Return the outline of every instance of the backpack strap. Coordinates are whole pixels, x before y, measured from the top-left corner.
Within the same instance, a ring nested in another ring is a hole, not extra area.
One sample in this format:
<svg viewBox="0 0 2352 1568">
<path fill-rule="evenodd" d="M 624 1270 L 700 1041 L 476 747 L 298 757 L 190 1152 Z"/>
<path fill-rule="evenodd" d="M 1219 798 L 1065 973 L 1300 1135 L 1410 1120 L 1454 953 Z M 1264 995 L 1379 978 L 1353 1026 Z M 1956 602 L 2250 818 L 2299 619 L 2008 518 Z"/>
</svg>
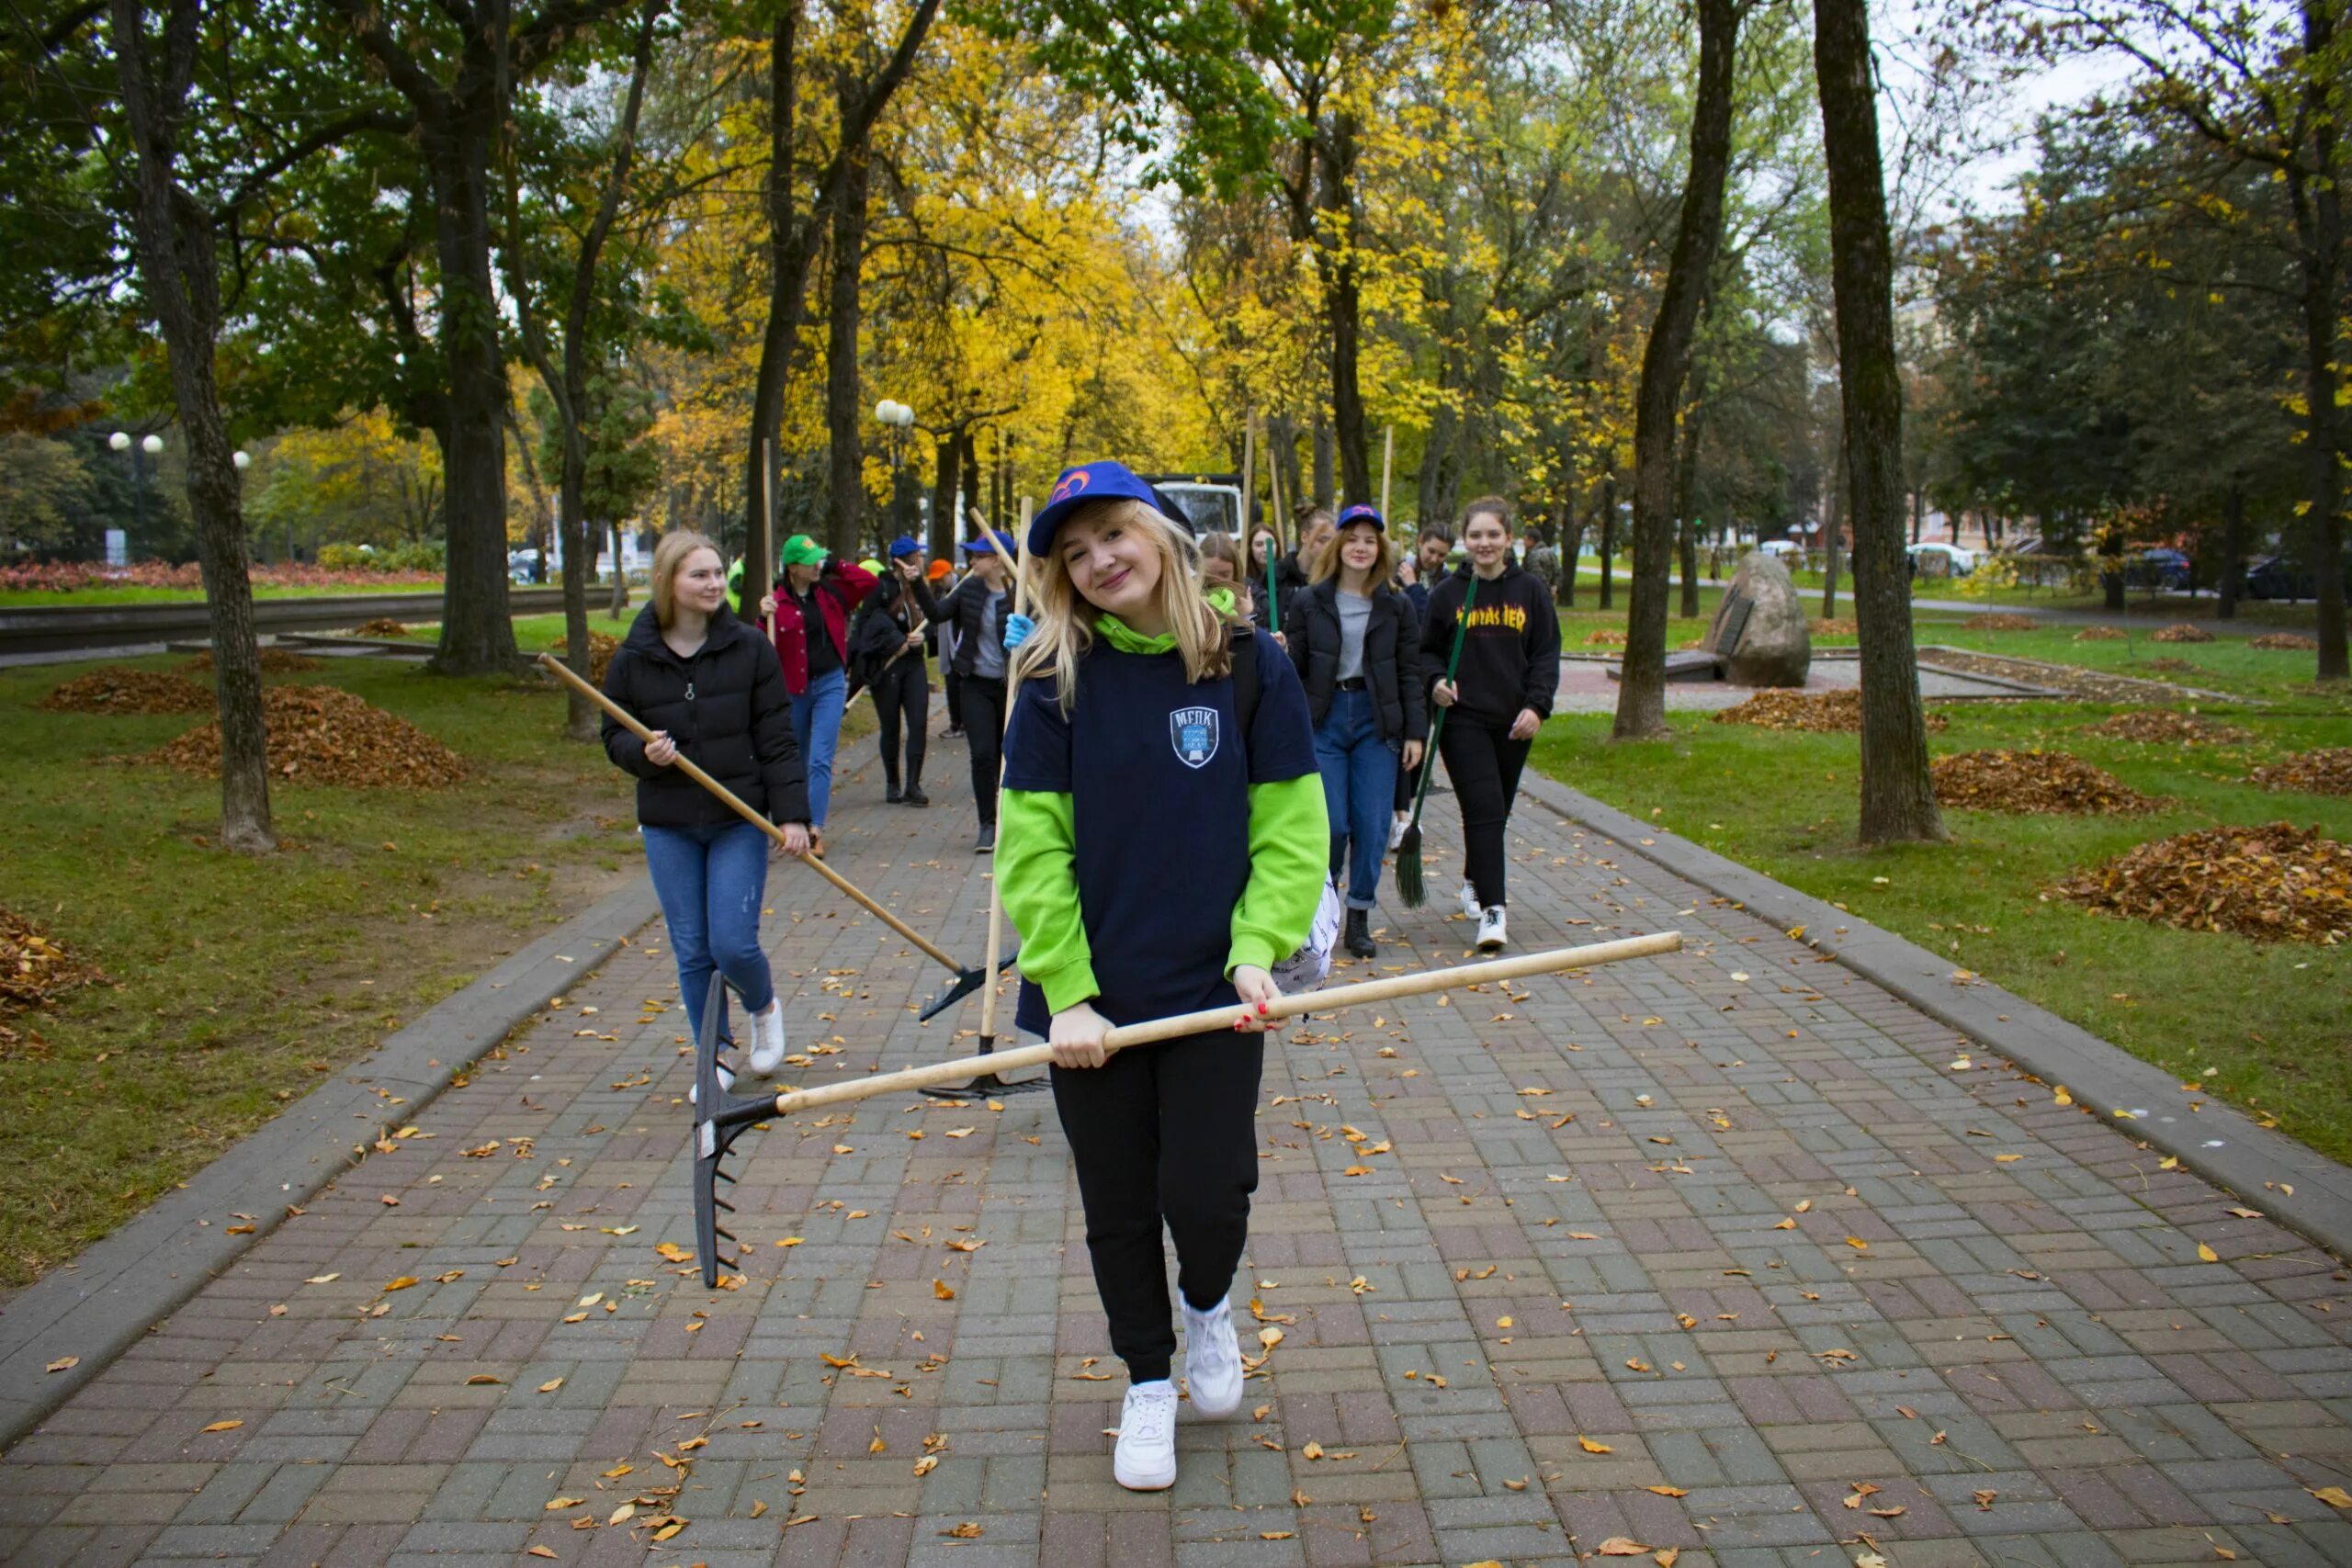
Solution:
<svg viewBox="0 0 2352 1568">
<path fill-rule="evenodd" d="M 1261 693 L 1257 664 L 1258 647 L 1253 626 L 1244 624 L 1227 627 L 1227 644 L 1237 719 L 1245 758 Z"/>
</svg>

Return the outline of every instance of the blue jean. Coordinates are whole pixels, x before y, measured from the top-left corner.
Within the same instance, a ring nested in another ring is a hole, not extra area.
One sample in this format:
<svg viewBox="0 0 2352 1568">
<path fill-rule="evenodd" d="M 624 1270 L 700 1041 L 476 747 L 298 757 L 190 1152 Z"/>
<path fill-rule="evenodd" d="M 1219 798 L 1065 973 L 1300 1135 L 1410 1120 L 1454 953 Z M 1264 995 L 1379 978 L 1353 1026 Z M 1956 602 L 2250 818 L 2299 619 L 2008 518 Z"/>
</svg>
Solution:
<svg viewBox="0 0 2352 1568">
<path fill-rule="evenodd" d="M 692 1039 L 698 1040 L 713 969 L 724 975 L 752 1013 L 765 1010 L 775 995 L 769 963 L 758 936 L 771 840 L 757 826 L 739 820 L 689 829 L 648 826 L 641 829 L 650 869 L 664 915 Z M 726 1039 L 727 1021 L 723 991 L 718 1029 Z"/>
<path fill-rule="evenodd" d="M 1335 840 L 1343 837 L 1350 842 L 1345 905 L 1351 909 L 1370 910 L 1374 905 L 1390 825 L 1400 747 L 1381 738 L 1369 691 L 1343 688 L 1333 693 L 1329 709 L 1315 734 L 1316 753 L 1325 789 L 1331 832 Z"/>
<path fill-rule="evenodd" d="M 844 671 L 836 669 L 812 678 L 804 693 L 791 697 L 791 718 L 796 742 L 803 761 L 813 829 L 822 829 L 827 819 L 834 758 L 845 704 L 846 682 Z"/>
</svg>

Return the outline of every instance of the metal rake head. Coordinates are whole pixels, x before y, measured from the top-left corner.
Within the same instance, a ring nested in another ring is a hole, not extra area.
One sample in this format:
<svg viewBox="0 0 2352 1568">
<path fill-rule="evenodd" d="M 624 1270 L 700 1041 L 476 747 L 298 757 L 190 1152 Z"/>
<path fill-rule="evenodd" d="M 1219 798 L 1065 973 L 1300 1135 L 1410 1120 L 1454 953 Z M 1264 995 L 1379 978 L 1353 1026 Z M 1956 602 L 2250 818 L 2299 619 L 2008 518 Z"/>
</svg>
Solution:
<svg viewBox="0 0 2352 1568">
<path fill-rule="evenodd" d="M 734 1266 L 741 1254 L 722 1258 L 718 1249 L 721 1239 L 734 1245 L 739 1238 L 719 1224 L 719 1212 L 733 1214 L 735 1206 L 718 1194 L 718 1182 L 735 1183 L 721 1164 L 744 1129 L 775 1114 L 774 1097 L 735 1098 L 722 1080 L 718 1060 L 719 1019 L 723 1009 L 723 978 L 714 974 L 695 1044 L 695 1071 L 694 1093 L 694 1190 L 696 1249 L 706 1287 L 716 1288 L 721 1269 Z"/>
<path fill-rule="evenodd" d="M 919 1014 L 919 1021 L 927 1021 L 950 1009 L 980 987 L 986 981 L 986 970 L 978 965 L 959 969 L 956 976 L 936 998 Z M 1017 961 L 1018 953 L 1004 957 L 997 968 L 1001 976 Z"/>
</svg>

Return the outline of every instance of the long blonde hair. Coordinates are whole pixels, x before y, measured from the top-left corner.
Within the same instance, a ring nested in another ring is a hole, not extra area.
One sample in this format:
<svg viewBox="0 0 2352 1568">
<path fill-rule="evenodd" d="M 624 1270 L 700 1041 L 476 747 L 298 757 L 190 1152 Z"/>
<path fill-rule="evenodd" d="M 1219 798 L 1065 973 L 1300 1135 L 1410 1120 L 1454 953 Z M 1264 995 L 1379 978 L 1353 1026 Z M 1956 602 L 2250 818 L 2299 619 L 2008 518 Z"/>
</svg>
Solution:
<svg viewBox="0 0 2352 1568">
<path fill-rule="evenodd" d="M 1141 528 L 1153 546 L 1161 570 L 1156 589 L 1157 607 L 1168 623 L 1184 663 L 1188 682 L 1224 678 L 1232 667 L 1226 629 L 1233 622 L 1208 603 L 1198 576 L 1199 549 L 1191 534 L 1141 501 L 1121 498 L 1094 502 L 1077 511 L 1063 525 L 1083 519 L 1120 523 Z M 1074 709 L 1079 663 L 1092 644 L 1094 611 L 1076 588 L 1058 551 L 1051 550 L 1030 558 L 1035 597 L 1032 608 L 1036 628 L 1014 654 L 1014 675 L 1023 681 L 1050 671 L 1060 674 L 1059 703 L 1066 716 Z"/>
<path fill-rule="evenodd" d="M 696 549 L 708 549 L 718 556 L 723 570 L 727 559 L 715 542 L 701 533 L 691 530 L 673 530 L 663 535 L 656 545 L 650 572 L 650 592 L 658 624 L 666 631 L 673 623 L 675 604 L 674 578 L 685 561 Z"/>
</svg>

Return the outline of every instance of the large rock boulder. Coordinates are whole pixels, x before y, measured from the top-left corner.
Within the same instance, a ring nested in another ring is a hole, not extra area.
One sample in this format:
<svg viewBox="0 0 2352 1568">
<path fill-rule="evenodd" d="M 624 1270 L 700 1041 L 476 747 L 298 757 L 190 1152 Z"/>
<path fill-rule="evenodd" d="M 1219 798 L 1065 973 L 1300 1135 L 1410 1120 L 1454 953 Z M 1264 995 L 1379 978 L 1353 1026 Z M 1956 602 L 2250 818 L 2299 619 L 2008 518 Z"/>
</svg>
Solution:
<svg viewBox="0 0 2352 1568">
<path fill-rule="evenodd" d="M 1775 556 L 1758 550 L 1744 558 L 1702 646 L 1724 660 L 1724 679 L 1735 684 L 1754 687 L 1803 687 L 1810 664 L 1809 618 L 1787 570 Z"/>
</svg>

